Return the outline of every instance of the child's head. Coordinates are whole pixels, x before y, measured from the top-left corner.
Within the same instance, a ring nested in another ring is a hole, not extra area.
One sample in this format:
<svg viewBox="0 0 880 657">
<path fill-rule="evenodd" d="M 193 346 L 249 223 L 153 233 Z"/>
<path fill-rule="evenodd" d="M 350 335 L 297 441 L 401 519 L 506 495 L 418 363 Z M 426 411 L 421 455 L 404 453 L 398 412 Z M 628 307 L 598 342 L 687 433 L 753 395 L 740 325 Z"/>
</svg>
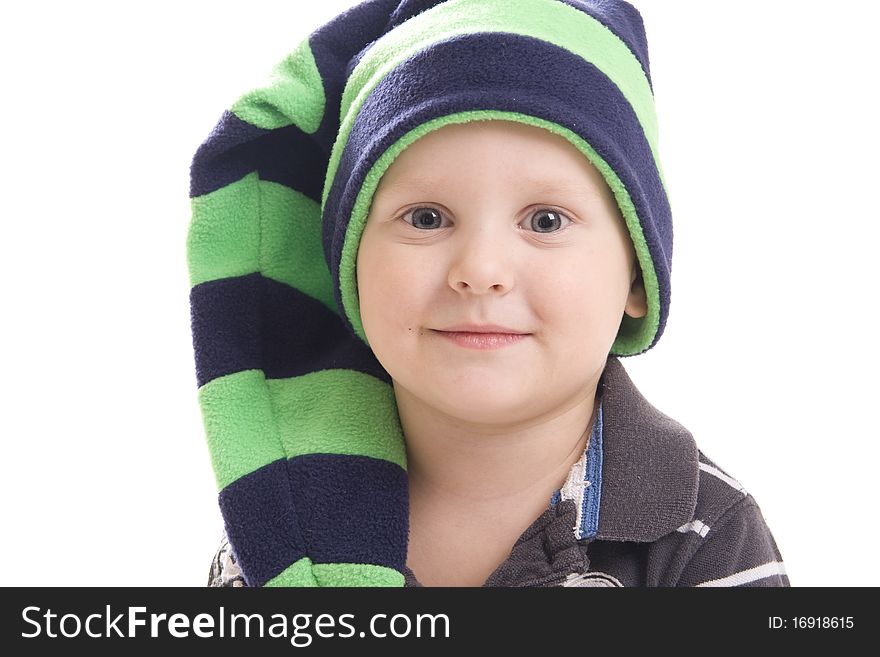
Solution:
<svg viewBox="0 0 880 657">
<path fill-rule="evenodd" d="M 672 242 L 671 215 L 658 157 L 658 135 L 644 29 L 636 9 L 620 0 L 366 0 L 308 35 L 279 65 L 267 84 L 247 92 L 231 105 L 194 157 L 191 173 L 192 216 L 188 236 L 193 334 L 201 406 L 229 537 L 248 583 L 401 585 L 407 549 L 408 451 L 395 394 L 405 390 L 430 406 L 476 422 L 527 421 L 579 391 L 590 390 L 608 355 L 634 355 L 653 347 L 663 332 L 669 307 Z M 435 330 L 492 323 L 531 334 L 502 349 L 479 351 L 449 343 Z M 585 433 L 579 421 L 571 433 Z"/>
<path fill-rule="evenodd" d="M 476 421 L 515 421 L 518 415 L 534 417 L 596 385 L 624 315 L 639 319 L 647 313 L 647 302 L 633 245 L 613 193 L 597 169 L 566 139 L 543 129 L 511 121 L 480 121 L 445 126 L 415 141 L 396 158 L 380 179 L 362 235 L 356 262 L 360 315 L 370 347 L 400 388 L 442 410 Z M 463 347 L 438 332 L 466 324 L 493 324 L 527 335 L 504 347 L 479 350 Z"/>
<path fill-rule="evenodd" d="M 454 267 L 449 255 L 443 264 L 432 257 L 443 248 L 466 255 L 490 242 L 502 252 L 501 243 L 470 234 L 474 212 L 488 218 L 485 225 L 496 227 L 500 214 L 525 211 L 524 207 L 488 205 L 502 185 L 518 189 L 535 204 L 543 180 L 580 176 L 581 191 L 601 189 L 606 209 L 614 211 L 631 257 L 627 271 L 634 270 L 645 308 L 625 312 L 632 283 L 627 279 L 622 299 L 594 277 L 582 282 L 592 304 L 611 294 L 622 305 L 599 318 L 591 314 L 586 330 L 601 322 L 589 339 L 603 341 L 604 355 L 635 355 L 652 347 L 662 334 L 669 308 L 672 243 L 671 213 L 659 161 L 657 127 L 644 30 L 639 13 L 627 2 L 608 0 L 516 0 L 505 4 L 494 0 L 402 0 L 386 26 L 389 31 L 371 43 L 349 63 L 339 114 L 341 122 L 330 157 L 323 195 L 324 246 L 340 310 L 351 331 L 380 353 L 383 323 L 374 323 L 376 346 L 368 336 L 360 309 L 359 252 L 366 228 L 373 246 L 376 217 L 388 211 L 385 199 L 391 191 L 427 193 L 436 189 L 416 189 L 401 169 L 412 170 L 421 183 L 444 179 L 432 171 L 435 150 L 445 156 L 442 169 L 456 172 L 464 185 L 450 184 L 445 197 L 457 197 L 455 239 L 430 237 L 435 244 L 405 250 L 409 254 L 419 249 L 426 280 L 432 265 Z M 431 316 L 396 318 L 398 322 L 463 321 L 462 314 L 471 313 L 470 321 L 529 321 L 529 317 L 506 317 L 500 308 L 481 307 L 482 303 L 444 304 L 433 287 L 432 303 L 442 304 Z M 532 241 L 528 268 L 549 282 L 553 275 L 540 265 L 573 250 L 554 244 L 539 247 L 528 236 L 509 252 L 523 256 L 523 247 Z M 553 144 L 559 164 L 545 171 L 528 159 L 549 157 Z M 598 264 L 595 253 L 590 258 L 571 258 L 584 275 Z M 567 283 L 577 279 L 560 266 L 555 275 Z M 513 179 L 518 176 L 535 186 L 525 189 Z M 416 196 L 407 203 L 432 201 L 429 196 Z M 617 323 L 609 337 L 603 322 Z M 562 237 L 539 237 L 544 241 L 564 241 Z M 559 287 L 544 294 L 564 296 Z M 527 314 L 525 307 L 506 312 Z M 566 298 L 570 313 L 578 310 Z"/>
</svg>

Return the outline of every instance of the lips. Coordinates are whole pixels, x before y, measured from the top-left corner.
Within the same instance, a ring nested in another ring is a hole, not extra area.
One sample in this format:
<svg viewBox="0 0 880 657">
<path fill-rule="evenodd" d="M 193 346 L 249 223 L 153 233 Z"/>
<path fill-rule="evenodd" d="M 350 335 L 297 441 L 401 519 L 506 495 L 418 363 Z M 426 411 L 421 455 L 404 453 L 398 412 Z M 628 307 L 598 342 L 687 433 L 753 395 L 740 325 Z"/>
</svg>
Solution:
<svg viewBox="0 0 880 657">
<path fill-rule="evenodd" d="M 528 332 L 518 330 L 495 324 L 460 324 L 436 330 L 444 332 L 465 333 L 499 334 L 518 335 L 527 335 Z"/>
<path fill-rule="evenodd" d="M 489 332 L 486 326 L 482 326 L 479 331 L 471 330 L 466 331 L 440 330 L 434 331 L 437 335 L 450 342 L 464 348 L 483 350 L 497 349 L 513 345 L 528 339 L 530 334 L 505 332 L 509 330 Z"/>
</svg>

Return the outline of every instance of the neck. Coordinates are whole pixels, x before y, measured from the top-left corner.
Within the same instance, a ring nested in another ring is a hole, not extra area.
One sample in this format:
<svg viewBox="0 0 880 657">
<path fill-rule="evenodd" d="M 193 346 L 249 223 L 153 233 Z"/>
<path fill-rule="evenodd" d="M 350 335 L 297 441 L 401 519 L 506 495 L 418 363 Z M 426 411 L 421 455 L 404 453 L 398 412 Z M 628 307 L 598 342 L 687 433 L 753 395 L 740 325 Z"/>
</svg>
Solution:
<svg viewBox="0 0 880 657">
<path fill-rule="evenodd" d="M 553 492 L 563 484 L 571 467 L 580 457 L 586 448 L 597 410 L 596 397 L 598 375 L 587 386 L 558 407 L 539 416 L 503 425 L 488 425 L 464 421 L 428 406 L 395 384 L 398 408 L 407 446 L 407 464 L 411 501 L 428 499 L 447 508 L 476 507 L 487 510 L 493 507 L 509 507 L 513 502 L 531 500 L 530 506 L 539 509 L 547 505 Z"/>
</svg>

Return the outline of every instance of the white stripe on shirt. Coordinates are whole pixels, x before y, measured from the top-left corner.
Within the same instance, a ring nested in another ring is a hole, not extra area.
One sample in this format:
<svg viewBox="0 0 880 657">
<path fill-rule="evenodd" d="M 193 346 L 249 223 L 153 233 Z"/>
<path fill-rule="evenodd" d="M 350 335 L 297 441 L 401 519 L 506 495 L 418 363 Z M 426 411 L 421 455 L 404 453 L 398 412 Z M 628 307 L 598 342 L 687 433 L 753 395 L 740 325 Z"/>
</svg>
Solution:
<svg viewBox="0 0 880 657">
<path fill-rule="evenodd" d="M 694 520 L 677 528 L 677 532 L 686 533 L 689 531 L 693 531 L 697 533 L 702 537 L 706 536 L 710 529 L 710 527 L 699 520 Z"/>
<path fill-rule="evenodd" d="M 700 462 L 698 467 L 702 470 L 717 477 L 737 490 L 747 494 L 747 492 L 739 482 L 725 474 L 713 466 Z"/>
<path fill-rule="evenodd" d="M 749 569 L 738 572 L 726 577 L 709 581 L 695 585 L 699 587 L 718 587 L 737 586 L 755 581 L 775 575 L 786 575 L 784 564 L 781 562 L 773 561 L 768 563 Z"/>
</svg>

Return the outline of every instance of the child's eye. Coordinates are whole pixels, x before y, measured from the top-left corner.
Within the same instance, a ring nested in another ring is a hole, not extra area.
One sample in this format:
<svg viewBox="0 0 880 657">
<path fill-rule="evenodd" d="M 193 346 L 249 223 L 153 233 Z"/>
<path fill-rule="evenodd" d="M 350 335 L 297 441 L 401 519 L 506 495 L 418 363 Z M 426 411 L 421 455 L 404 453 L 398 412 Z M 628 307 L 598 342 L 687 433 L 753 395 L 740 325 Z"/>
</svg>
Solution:
<svg viewBox="0 0 880 657">
<path fill-rule="evenodd" d="M 404 220 L 418 229 L 429 229 L 441 227 L 442 219 L 442 215 L 437 209 L 427 206 L 420 206 L 409 211 L 404 214 Z M 412 220 L 407 218 L 411 216 Z"/>
<path fill-rule="evenodd" d="M 527 219 L 530 223 L 531 228 L 536 232 L 543 233 L 557 232 L 568 224 L 563 222 L 571 223 L 571 220 L 565 215 L 555 210 L 548 208 L 543 208 L 534 212 Z"/>
</svg>

